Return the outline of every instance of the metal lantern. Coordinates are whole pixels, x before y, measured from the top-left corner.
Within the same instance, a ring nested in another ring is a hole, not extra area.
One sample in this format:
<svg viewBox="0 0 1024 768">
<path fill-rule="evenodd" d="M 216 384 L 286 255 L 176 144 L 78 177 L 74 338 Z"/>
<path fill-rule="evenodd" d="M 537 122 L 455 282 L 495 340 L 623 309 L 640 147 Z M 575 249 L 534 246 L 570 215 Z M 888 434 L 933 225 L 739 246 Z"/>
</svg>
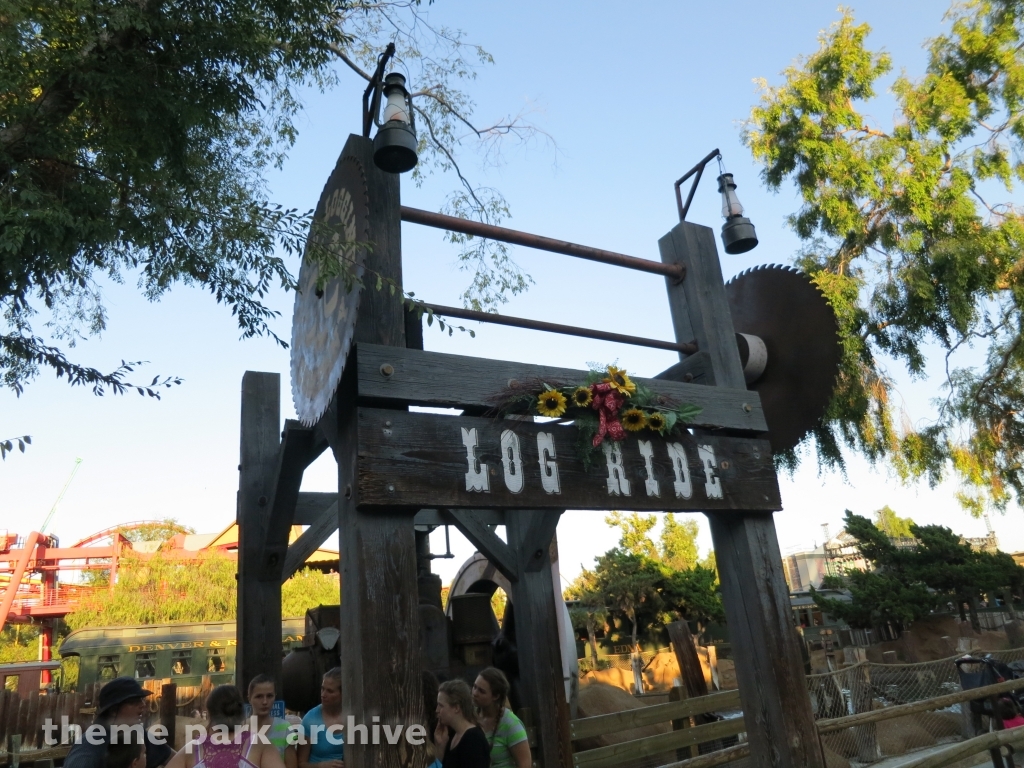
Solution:
<svg viewBox="0 0 1024 768">
<path fill-rule="evenodd" d="M 373 121 L 378 124 L 378 131 L 373 141 L 374 151 L 373 159 L 376 166 L 385 172 L 394 173 L 404 173 L 414 168 L 418 161 L 417 152 L 417 140 L 413 120 L 413 111 L 410 94 L 405 85 L 405 76 L 393 71 L 384 78 L 382 89 L 386 102 L 384 109 L 382 122 Z"/>
<path fill-rule="evenodd" d="M 730 254 L 741 254 L 753 249 L 758 243 L 754 227 L 750 220 L 743 216 L 744 210 L 735 192 L 736 186 L 731 173 L 722 173 L 718 178 L 718 190 L 722 195 L 722 213 L 726 221 L 722 229 L 722 239 L 725 251 Z"/>
</svg>

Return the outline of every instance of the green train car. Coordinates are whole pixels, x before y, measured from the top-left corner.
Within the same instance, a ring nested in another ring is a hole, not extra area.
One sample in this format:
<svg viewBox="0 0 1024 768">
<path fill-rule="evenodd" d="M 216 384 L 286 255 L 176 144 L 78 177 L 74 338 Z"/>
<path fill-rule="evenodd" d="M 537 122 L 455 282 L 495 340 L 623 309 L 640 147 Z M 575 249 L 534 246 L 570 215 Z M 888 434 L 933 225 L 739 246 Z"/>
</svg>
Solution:
<svg viewBox="0 0 1024 768">
<path fill-rule="evenodd" d="M 163 680 L 176 683 L 180 686 L 200 686 L 206 681 L 212 685 L 233 682 L 235 672 L 236 622 L 209 622 L 81 629 L 70 633 L 58 649 L 63 660 L 75 657 L 79 659 L 78 682 L 80 686 L 121 676 L 132 676 L 139 680 Z M 282 621 L 282 639 L 285 653 L 302 644 L 305 622 L 304 618 L 293 618 Z"/>
</svg>

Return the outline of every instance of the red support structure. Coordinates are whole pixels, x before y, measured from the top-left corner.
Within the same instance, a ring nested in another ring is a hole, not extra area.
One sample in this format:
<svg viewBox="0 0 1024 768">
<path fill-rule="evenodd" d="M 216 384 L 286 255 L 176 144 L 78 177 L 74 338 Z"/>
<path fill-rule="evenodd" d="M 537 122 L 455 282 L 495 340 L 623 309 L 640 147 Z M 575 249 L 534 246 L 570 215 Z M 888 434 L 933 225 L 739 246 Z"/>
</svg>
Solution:
<svg viewBox="0 0 1024 768">
<path fill-rule="evenodd" d="M 37 541 L 42 537 L 40 533 L 33 531 L 26 541 L 3 596 L 3 600 L 0 604 L 0 632 L 4 628 L 9 613 L 29 563 L 35 550 Z"/>
</svg>

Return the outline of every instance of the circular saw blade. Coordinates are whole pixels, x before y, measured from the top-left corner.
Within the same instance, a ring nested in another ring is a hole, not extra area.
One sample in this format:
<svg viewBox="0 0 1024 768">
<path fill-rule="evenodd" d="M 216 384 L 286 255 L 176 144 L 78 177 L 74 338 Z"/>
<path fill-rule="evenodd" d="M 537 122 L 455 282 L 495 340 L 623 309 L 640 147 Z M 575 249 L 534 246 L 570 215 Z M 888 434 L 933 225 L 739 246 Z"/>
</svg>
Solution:
<svg viewBox="0 0 1024 768">
<path fill-rule="evenodd" d="M 767 348 L 768 360 L 762 375 L 748 387 L 759 394 L 769 430 L 769 438 L 773 451 L 779 452 L 793 448 L 823 417 L 834 391 L 842 353 L 835 314 L 825 297 L 806 274 L 796 269 L 777 265 L 764 265 L 742 272 L 725 285 L 735 332 L 759 336 Z"/>
<path fill-rule="evenodd" d="M 316 286 L 320 272 L 319 260 L 306 258 L 311 248 L 316 247 L 320 259 L 329 254 L 339 254 L 358 278 L 362 280 L 366 248 L 355 243 L 366 243 L 369 238 L 369 205 L 364 170 L 356 157 L 346 156 L 340 159 L 324 187 L 316 211 L 300 269 L 293 314 L 291 352 L 291 378 L 293 401 L 298 418 L 306 427 L 315 424 L 326 410 L 340 381 L 353 339 L 361 293 L 361 282 L 346 283 L 344 277 L 334 277 L 318 293 Z"/>
</svg>

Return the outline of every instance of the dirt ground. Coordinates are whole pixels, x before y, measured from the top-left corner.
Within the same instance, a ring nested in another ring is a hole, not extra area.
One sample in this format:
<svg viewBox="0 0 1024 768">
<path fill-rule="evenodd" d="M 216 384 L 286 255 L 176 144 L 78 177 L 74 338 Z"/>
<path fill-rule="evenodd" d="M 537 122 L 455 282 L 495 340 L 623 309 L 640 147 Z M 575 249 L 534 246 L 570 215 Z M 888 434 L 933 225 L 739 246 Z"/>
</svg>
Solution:
<svg viewBox="0 0 1024 768">
<path fill-rule="evenodd" d="M 679 666 L 673 653 L 662 652 L 656 655 L 644 671 L 644 692 L 648 693 L 668 691 L 680 676 Z M 581 686 L 593 683 L 609 685 L 631 694 L 633 690 L 633 676 L 631 670 L 615 668 L 588 672 L 581 677 Z M 731 659 L 718 659 L 717 664 L 720 688 L 724 690 L 736 688 L 735 669 Z M 706 683 L 710 692 L 714 691 L 712 674 L 706 653 L 699 654 Z"/>
</svg>

